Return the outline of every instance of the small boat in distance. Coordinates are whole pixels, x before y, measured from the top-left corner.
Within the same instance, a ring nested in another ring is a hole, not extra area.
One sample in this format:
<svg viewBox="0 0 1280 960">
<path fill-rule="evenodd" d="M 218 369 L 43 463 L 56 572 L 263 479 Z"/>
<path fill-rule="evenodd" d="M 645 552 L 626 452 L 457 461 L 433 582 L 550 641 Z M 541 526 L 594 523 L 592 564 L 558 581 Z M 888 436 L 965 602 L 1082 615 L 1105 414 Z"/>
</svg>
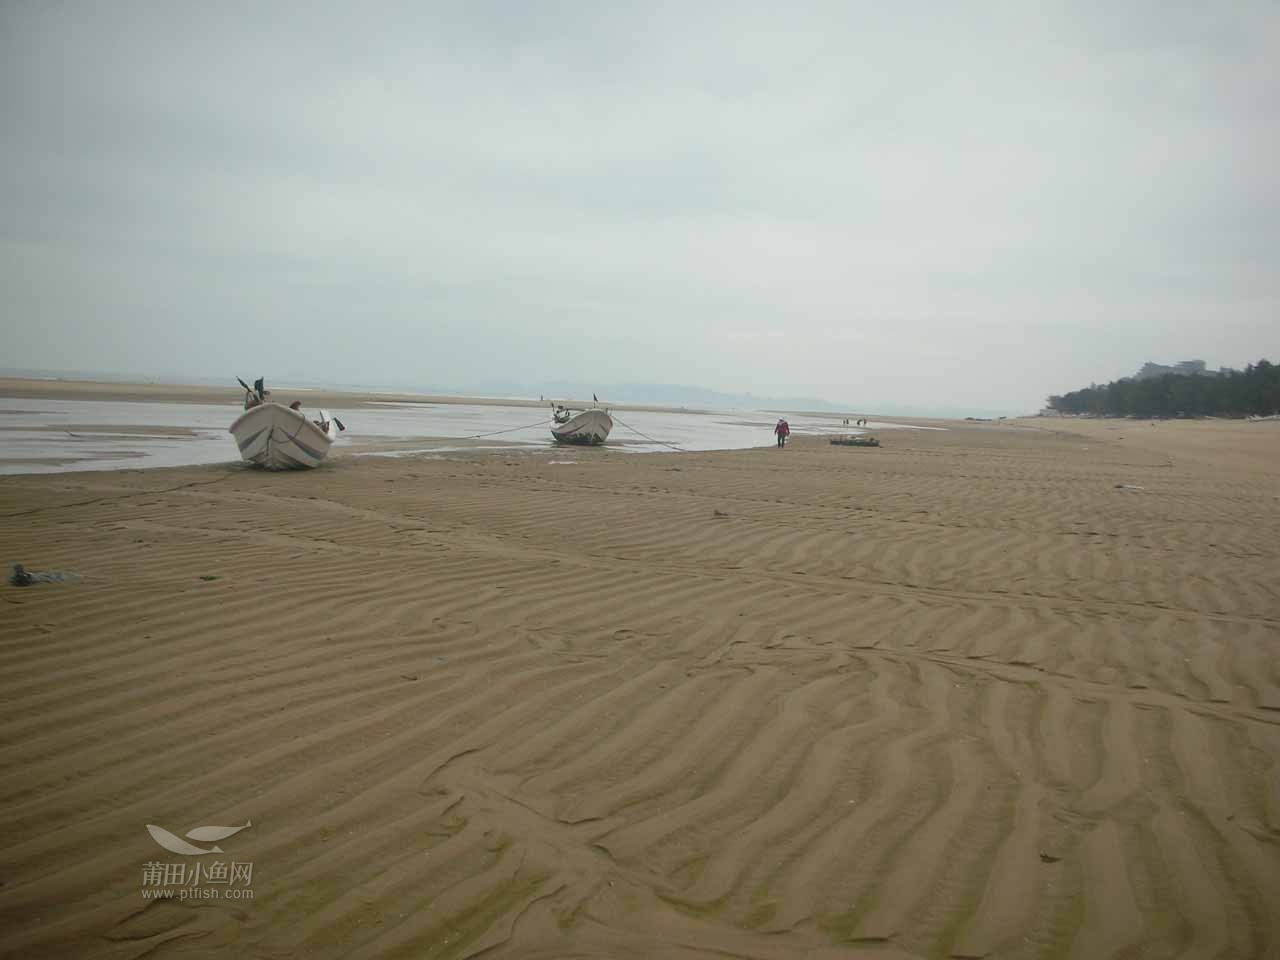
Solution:
<svg viewBox="0 0 1280 960">
<path fill-rule="evenodd" d="M 607 409 L 594 407 L 575 413 L 569 408 L 560 404 L 553 404 L 553 425 L 551 430 L 554 440 L 559 443 L 590 445 L 599 445 L 605 442 L 613 425 L 613 421 Z M 593 394 L 593 400 L 597 399 Z"/>
<path fill-rule="evenodd" d="M 236 441 L 243 459 L 268 469 L 276 470 L 312 468 L 324 460 L 339 431 L 346 428 L 337 418 L 320 409 L 317 420 L 309 419 L 299 408 L 299 402 L 286 406 L 273 402 L 263 386 L 263 379 L 259 377 L 252 388 L 240 380 L 246 392 L 244 403 L 245 411 L 229 428 Z"/>
</svg>

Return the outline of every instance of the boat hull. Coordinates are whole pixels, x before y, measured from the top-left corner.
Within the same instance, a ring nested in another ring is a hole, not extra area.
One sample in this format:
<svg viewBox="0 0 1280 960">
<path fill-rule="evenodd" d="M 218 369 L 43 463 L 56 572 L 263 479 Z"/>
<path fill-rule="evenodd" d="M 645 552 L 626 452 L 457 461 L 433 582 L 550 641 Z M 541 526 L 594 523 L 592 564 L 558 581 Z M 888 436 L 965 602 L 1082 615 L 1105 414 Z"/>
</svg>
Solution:
<svg viewBox="0 0 1280 960">
<path fill-rule="evenodd" d="M 604 410 L 588 410 L 576 415 L 566 422 L 554 425 L 551 431 L 554 439 L 560 443 L 586 445 L 598 445 L 605 442 L 613 425 L 613 420 Z"/>
<path fill-rule="evenodd" d="M 264 403 L 249 409 L 231 425 L 230 430 L 236 441 L 243 459 L 268 469 L 279 470 L 313 468 L 325 459 L 336 436 L 336 425 L 330 420 L 328 430 L 323 430 L 302 413 L 274 403 Z"/>
</svg>

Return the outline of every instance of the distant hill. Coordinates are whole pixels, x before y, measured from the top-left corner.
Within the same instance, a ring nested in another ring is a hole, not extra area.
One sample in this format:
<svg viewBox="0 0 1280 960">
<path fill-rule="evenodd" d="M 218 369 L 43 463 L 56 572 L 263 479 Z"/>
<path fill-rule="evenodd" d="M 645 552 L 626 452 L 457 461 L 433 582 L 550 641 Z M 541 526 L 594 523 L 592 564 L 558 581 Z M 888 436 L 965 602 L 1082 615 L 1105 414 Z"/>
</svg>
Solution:
<svg viewBox="0 0 1280 960">
<path fill-rule="evenodd" d="M 579 383 L 560 382 L 547 385 L 545 389 L 557 393 L 579 397 L 593 393 L 612 402 L 651 404 L 666 406 L 729 409 L 737 408 L 758 410 L 786 405 L 798 408 L 838 411 L 844 408 L 822 399 L 807 397 L 767 397 L 746 393 L 727 393 L 691 385 L 651 384 L 638 384 L 634 383 L 590 385 Z"/>
<path fill-rule="evenodd" d="M 530 397 L 544 396 L 559 399 L 587 399 L 594 393 L 603 402 L 639 404 L 700 409 L 730 410 L 734 409 L 845 414 L 857 413 L 904 417 L 961 418 L 965 416 L 996 416 L 1023 412 L 1010 409 L 940 408 L 869 401 L 855 402 L 800 396 L 772 396 L 718 391 L 689 385 L 626 383 L 618 384 L 590 384 L 566 381 L 553 381 L 533 387 L 527 384 L 497 382 L 483 385 L 479 390 L 468 388 L 467 393 L 483 392 L 487 395 Z"/>
</svg>

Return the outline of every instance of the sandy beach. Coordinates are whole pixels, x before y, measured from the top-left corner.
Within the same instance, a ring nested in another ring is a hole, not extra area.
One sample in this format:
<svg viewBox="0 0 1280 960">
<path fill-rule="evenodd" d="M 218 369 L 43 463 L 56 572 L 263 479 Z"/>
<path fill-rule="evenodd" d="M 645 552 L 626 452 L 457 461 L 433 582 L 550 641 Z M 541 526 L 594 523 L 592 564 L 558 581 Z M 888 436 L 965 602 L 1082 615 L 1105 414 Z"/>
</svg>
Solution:
<svg viewBox="0 0 1280 960">
<path fill-rule="evenodd" d="M 851 449 L 800 436 L 784 449 L 630 456 L 605 449 L 518 456 L 462 452 L 439 458 L 338 457 L 311 473 L 273 474 L 229 466 L 0 478 L 1 559 L 78 578 L 0 590 L 0 953 L 17 957 L 457 957 L 1043 958 L 1280 957 L 1280 426 L 1274 423 L 1043 420 L 895 432 L 880 449 Z M 235 884 L 189 876 L 217 862 L 243 865 Z M 185 854 L 161 848 L 148 823 L 209 851 Z M 151 865 L 181 865 L 186 881 L 162 882 Z M 252 825 L 222 839 L 198 827 Z M 188 892 L 154 900 L 148 888 Z"/>
</svg>

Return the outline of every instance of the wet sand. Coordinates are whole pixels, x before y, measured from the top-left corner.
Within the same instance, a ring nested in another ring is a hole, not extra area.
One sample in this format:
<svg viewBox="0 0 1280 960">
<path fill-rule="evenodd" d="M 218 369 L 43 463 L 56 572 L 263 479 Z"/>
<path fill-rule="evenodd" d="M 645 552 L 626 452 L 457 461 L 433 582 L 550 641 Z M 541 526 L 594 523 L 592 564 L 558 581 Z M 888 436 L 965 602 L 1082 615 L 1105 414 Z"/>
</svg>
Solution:
<svg viewBox="0 0 1280 960">
<path fill-rule="evenodd" d="M 0 952 L 13 956 L 410 957 L 1268 957 L 1280 946 L 1280 429 L 1276 424 L 1035 421 L 894 432 L 879 449 L 852 449 L 801 436 L 783 449 L 633 456 L 602 450 L 392 459 L 340 457 L 307 474 L 268 474 L 236 466 L 0 478 L 0 530 L 9 560 L 83 579 L 0 590 Z M 145 864 L 214 861 L 252 862 L 252 900 L 145 900 Z M 219 843 L 225 854 L 187 857 L 160 849 L 144 825 L 171 830 L 253 824 Z"/>
</svg>

